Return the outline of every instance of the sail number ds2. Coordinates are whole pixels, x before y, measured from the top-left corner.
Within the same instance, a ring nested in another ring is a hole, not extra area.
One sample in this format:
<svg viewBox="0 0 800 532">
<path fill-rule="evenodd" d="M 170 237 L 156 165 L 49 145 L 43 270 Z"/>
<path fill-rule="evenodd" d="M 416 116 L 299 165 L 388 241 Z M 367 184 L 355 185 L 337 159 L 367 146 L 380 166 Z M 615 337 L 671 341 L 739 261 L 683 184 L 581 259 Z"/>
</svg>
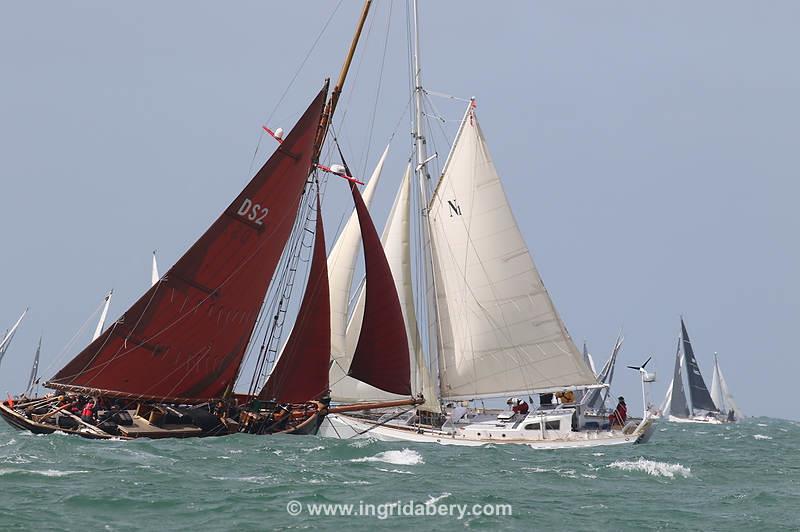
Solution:
<svg viewBox="0 0 800 532">
<path fill-rule="evenodd" d="M 263 207 L 259 204 L 254 202 L 246 197 L 237 211 L 237 214 L 256 225 L 263 226 L 263 221 L 270 211 L 268 207 Z"/>
</svg>

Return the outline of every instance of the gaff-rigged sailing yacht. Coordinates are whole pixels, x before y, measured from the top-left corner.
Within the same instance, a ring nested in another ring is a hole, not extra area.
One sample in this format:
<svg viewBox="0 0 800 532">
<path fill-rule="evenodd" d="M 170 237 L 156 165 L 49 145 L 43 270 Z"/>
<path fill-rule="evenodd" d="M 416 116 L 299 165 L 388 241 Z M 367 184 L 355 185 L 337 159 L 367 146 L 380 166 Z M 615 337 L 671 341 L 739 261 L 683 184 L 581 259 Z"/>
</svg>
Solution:
<svg viewBox="0 0 800 532">
<path fill-rule="evenodd" d="M 678 342 L 673 377 L 661 408 L 662 414 L 669 422 L 719 424 L 726 421 L 726 417 L 721 415 L 720 411 L 710 394 L 700 371 L 683 319 L 681 317 L 681 336 Z M 686 379 L 688 383 L 688 401 L 685 393 L 683 371 L 686 367 Z"/>
<path fill-rule="evenodd" d="M 426 402 L 409 412 L 372 412 L 375 399 L 386 401 L 395 397 L 348 381 L 347 355 L 335 362 L 331 375 L 332 402 L 361 403 L 362 413 L 347 416 L 332 406 L 319 432 L 324 435 L 341 438 L 368 437 L 392 441 L 412 441 L 468 446 L 495 444 L 525 444 L 537 448 L 583 447 L 644 442 L 652 435 L 652 419 L 619 427 L 585 427 L 579 403 L 545 404 L 535 412 L 503 412 L 497 415 L 471 410 L 464 405 L 473 400 L 529 394 L 574 396 L 574 391 L 601 387 L 567 332 L 543 284 L 512 213 L 477 119 L 474 101 L 470 101 L 441 176 L 430 198 L 425 135 L 422 130 L 422 84 L 420 75 L 417 6 L 414 1 L 414 34 L 416 174 L 423 210 L 420 253 L 426 266 L 427 335 L 431 357 L 425 355 L 414 312 L 410 253 L 411 173 L 406 172 L 384 233 L 384 246 L 401 299 L 406 328 L 407 359 L 413 366 L 412 394 L 422 392 Z M 366 305 L 370 298 L 370 278 L 366 278 Z M 357 304 L 353 317 L 357 322 L 362 314 Z M 372 316 L 366 309 L 363 313 L 365 323 Z M 430 374 L 438 376 L 438 386 L 434 386 Z"/>
<path fill-rule="evenodd" d="M 237 421 L 228 417 L 232 400 L 231 392 L 264 298 L 285 247 L 293 231 L 298 212 L 308 190 L 317 189 L 307 180 L 313 168 L 327 91 L 327 82 L 281 145 L 225 211 L 160 280 L 146 291 L 121 317 L 44 384 L 60 393 L 35 399 L 13 398 L 0 403 L 0 413 L 11 425 L 37 433 L 60 431 L 90 438 L 183 437 L 222 434 L 240 430 Z"/>
</svg>

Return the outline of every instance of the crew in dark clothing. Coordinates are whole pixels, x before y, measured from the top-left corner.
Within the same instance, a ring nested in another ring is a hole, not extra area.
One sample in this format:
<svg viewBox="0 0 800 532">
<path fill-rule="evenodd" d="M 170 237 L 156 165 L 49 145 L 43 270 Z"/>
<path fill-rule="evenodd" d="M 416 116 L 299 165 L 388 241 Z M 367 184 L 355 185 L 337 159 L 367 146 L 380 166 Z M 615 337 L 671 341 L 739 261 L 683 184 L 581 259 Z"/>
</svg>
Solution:
<svg viewBox="0 0 800 532">
<path fill-rule="evenodd" d="M 548 393 L 539 395 L 540 405 L 540 409 L 550 409 L 554 408 L 553 404 L 552 406 L 553 394 L 551 393 Z"/>
<path fill-rule="evenodd" d="M 616 408 L 609 417 L 609 421 L 612 427 L 616 425 L 620 426 L 624 425 L 627 419 L 627 408 L 624 397 L 620 396 L 618 399 L 618 404 Z"/>
<path fill-rule="evenodd" d="M 512 409 L 515 414 L 519 414 L 523 416 L 527 415 L 529 411 L 529 404 L 525 401 L 520 399 L 516 399 L 516 403 Z"/>
</svg>

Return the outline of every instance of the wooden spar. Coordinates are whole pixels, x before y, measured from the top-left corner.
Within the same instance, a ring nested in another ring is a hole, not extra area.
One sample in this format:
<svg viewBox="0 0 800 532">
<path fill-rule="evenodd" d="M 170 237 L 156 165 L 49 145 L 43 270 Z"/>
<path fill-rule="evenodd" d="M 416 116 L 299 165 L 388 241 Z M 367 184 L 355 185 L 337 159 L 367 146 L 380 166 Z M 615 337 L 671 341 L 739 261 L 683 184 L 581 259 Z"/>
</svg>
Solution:
<svg viewBox="0 0 800 532">
<path fill-rule="evenodd" d="M 51 416 L 63 410 L 76 404 L 76 402 L 71 402 L 73 403 L 68 403 L 50 412 L 44 414 L 32 416 L 32 419 L 37 422 L 40 422 L 41 420 Z"/>
<path fill-rule="evenodd" d="M 314 146 L 314 155 L 312 159 L 314 163 L 318 162 L 324 139 L 335 111 L 341 93 L 361 34 L 372 2 L 372 0 L 365 0 L 365 2 L 349 49 L 339 75 L 337 82 L 332 91 L 328 102 L 324 110 L 317 133 Z"/>
<path fill-rule="evenodd" d="M 421 404 L 425 402 L 423 398 L 418 397 L 403 400 L 365 403 L 359 403 L 349 404 L 332 407 L 328 407 L 327 412 L 330 413 L 339 413 L 357 411 L 369 410 L 381 408 L 386 408 L 398 406 L 415 405 Z"/>
</svg>

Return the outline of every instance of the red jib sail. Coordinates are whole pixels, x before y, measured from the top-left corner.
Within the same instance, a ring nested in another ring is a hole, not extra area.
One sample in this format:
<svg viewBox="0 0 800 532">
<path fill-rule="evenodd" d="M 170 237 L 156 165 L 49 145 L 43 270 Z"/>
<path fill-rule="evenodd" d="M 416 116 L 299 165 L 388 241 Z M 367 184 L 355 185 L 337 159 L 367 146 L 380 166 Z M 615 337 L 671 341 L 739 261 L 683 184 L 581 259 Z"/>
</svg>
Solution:
<svg viewBox="0 0 800 532">
<path fill-rule="evenodd" d="M 411 395 L 409 350 L 404 320 L 394 280 L 379 237 L 369 213 L 355 184 L 350 183 L 361 232 L 365 261 L 366 290 L 364 316 L 358 341 L 348 373 L 352 377 L 388 392 L 403 395 Z"/>
<path fill-rule="evenodd" d="M 288 136 L 240 194 L 183 257 L 113 325 L 58 372 L 47 385 L 54 388 L 129 398 L 191 403 L 221 397 L 235 379 L 267 289 L 291 231 L 312 163 L 313 146 L 327 91 L 322 89 Z"/>
<path fill-rule="evenodd" d="M 314 246 L 308 280 L 296 321 L 289 338 L 267 382 L 258 395 L 261 400 L 275 400 L 282 403 L 300 403 L 320 398 L 327 393 L 329 386 L 328 376 L 330 363 L 331 335 L 330 300 L 325 239 L 319 199 L 317 194 L 317 215 Z"/>
</svg>

